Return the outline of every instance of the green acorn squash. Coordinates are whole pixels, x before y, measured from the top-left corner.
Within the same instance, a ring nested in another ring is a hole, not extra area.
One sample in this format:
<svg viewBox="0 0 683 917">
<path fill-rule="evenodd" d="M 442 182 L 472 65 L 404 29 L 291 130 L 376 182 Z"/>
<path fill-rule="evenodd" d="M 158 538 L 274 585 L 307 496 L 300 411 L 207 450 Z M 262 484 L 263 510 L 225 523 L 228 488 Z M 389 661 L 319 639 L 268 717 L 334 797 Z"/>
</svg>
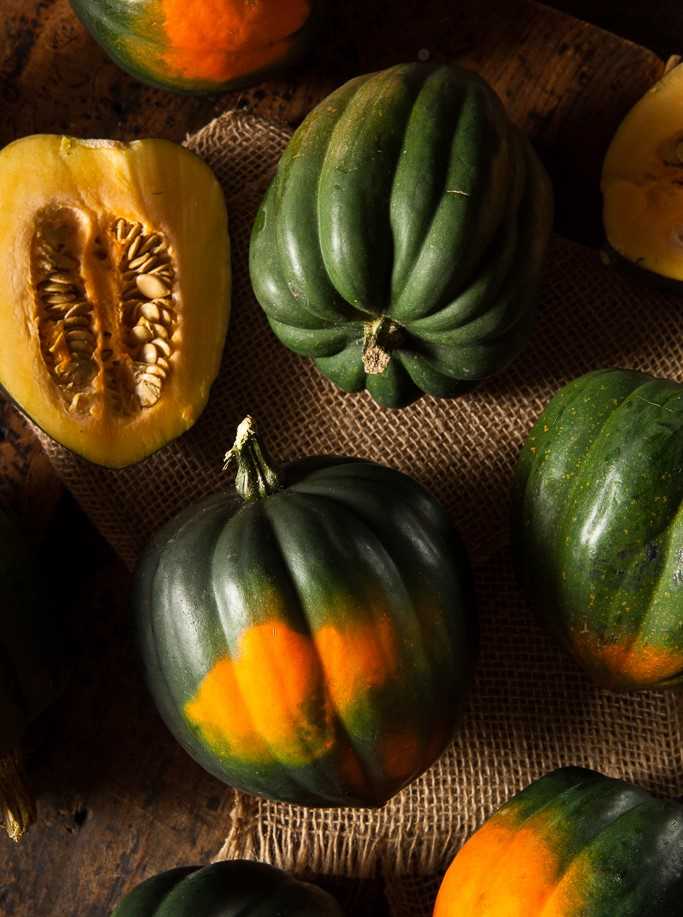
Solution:
<svg viewBox="0 0 683 917">
<path fill-rule="evenodd" d="M 35 804 L 22 776 L 20 744 L 27 727 L 57 695 L 62 682 L 58 674 L 58 642 L 53 613 L 39 592 L 36 573 L 29 548 L 17 526 L 5 512 L 0 509 L 0 590 L 2 594 L 2 636 L 0 640 L 0 812 L 7 834 L 17 842 L 37 816 Z"/>
<path fill-rule="evenodd" d="M 332 94 L 311 113 L 293 136 L 257 215 L 250 247 L 250 272 L 255 293 L 276 336 L 291 350 L 312 358 L 320 370 L 345 391 L 367 390 L 382 406 L 401 407 L 423 394 L 454 396 L 507 365 L 525 347 L 533 322 L 542 261 L 551 226 L 552 196 L 550 184 L 526 137 L 509 121 L 496 95 L 480 77 L 459 67 L 415 63 L 355 78 Z"/>
<path fill-rule="evenodd" d="M 683 807 L 675 802 L 655 799 L 636 786 L 584 769 L 568 767 L 542 777 L 509 801 L 475 833 L 456 856 L 439 890 L 433 917 L 680 917 L 683 898 Z"/>
<path fill-rule="evenodd" d="M 203 867 L 181 867 L 158 874 L 135 888 L 117 907 L 111 917 L 224 917 L 246 917 L 247 913 L 256 917 L 343 917 L 341 910 L 332 897 L 314 885 L 296 880 L 280 870 L 262 863 L 246 861 L 225 861 Z"/>
<path fill-rule="evenodd" d="M 147 680 L 159 710 L 175 737 L 206 770 L 234 787 L 274 799 L 318 806 L 379 805 L 431 765 L 450 739 L 472 671 L 475 648 L 467 559 L 443 508 L 412 479 L 385 466 L 349 459 L 310 460 L 288 466 L 280 477 L 271 469 L 248 418 L 241 426 L 231 455 L 237 458 L 237 493 L 218 493 L 188 508 L 162 529 L 145 552 L 137 572 L 134 605 Z"/>
<path fill-rule="evenodd" d="M 72 7 L 84 25 L 112 59 L 132 76 L 151 85 L 181 93 L 216 93 L 238 88 L 255 82 L 266 74 L 292 63 L 305 49 L 320 14 L 320 0 L 71 0 Z"/>
<path fill-rule="evenodd" d="M 656 688 L 683 682 L 683 513 L 683 385 L 629 370 L 610 369 L 591 372 L 567 384 L 551 401 L 532 430 L 520 456 L 514 486 L 513 537 L 520 579 L 541 619 L 596 680 L 613 689 Z"/>
</svg>

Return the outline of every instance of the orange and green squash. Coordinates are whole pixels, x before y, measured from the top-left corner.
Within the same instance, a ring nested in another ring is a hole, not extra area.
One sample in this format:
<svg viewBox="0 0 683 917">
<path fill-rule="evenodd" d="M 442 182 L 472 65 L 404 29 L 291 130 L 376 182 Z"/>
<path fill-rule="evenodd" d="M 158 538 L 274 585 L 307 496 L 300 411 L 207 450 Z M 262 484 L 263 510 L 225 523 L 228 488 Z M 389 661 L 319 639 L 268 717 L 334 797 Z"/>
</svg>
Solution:
<svg viewBox="0 0 683 917">
<path fill-rule="evenodd" d="M 27 728 L 58 695 L 62 681 L 60 670 L 60 642 L 54 618 L 54 611 L 40 591 L 38 573 L 27 542 L 14 520 L 0 509 L 0 590 L 2 605 L 2 635 L 0 639 L 0 813 L 6 832 L 17 842 L 36 818 L 36 805 L 23 779 L 21 757 L 21 742 Z"/>
<path fill-rule="evenodd" d="M 683 426 L 683 384 L 629 370 L 607 369 L 591 372 L 570 382 L 555 395 L 532 429 L 519 457 L 514 483 L 512 532 L 518 573 L 529 600 L 544 624 L 600 684 L 620 690 L 675 686 L 683 682 Z"/>
<path fill-rule="evenodd" d="M 219 862 L 205 867 L 180 867 L 163 872 L 145 881 L 128 894 L 115 910 L 112 917 L 220 917 L 337 917 L 343 917 L 342 911 L 332 897 L 317 886 L 295 879 L 284 872 L 264 863 L 236 860 Z"/>
<path fill-rule="evenodd" d="M 37 134 L 17 141 L 0 151 L 0 266 L 0 384 L 28 417 L 62 445 L 98 464 L 119 468 L 146 457 L 189 428 L 201 413 L 220 363 L 230 313 L 230 252 L 223 192 L 210 169 L 197 156 L 167 140 L 141 140 L 128 143 Z"/>
<path fill-rule="evenodd" d="M 441 505 L 410 477 L 379 464 L 344 458 L 308 459 L 274 472 L 248 418 L 241 424 L 231 456 L 237 460 L 236 492 L 216 493 L 185 510 L 156 534 L 139 564 L 133 604 L 148 686 L 165 721 L 179 742 L 206 770 L 236 788 L 274 799 L 316 806 L 380 805 L 437 759 L 451 737 L 472 672 L 477 644 L 467 555 Z"/>
<path fill-rule="evenodd" d="M 255 221 L 250 248 L 250 272 L 254 291 L 277 338 L 291 350 L 313 359 L 317 367 L 344 391 L 365 390 L 384 407 L 402 407 L 422 395 L 455 396 L 508 365 L 526 345 L 534 322 L 540 274 L 552 220 L 553 198 L 550 183 L 528 140 L 508 118 L 497 96 L 481 77 L 458 66 L 413 63 L 354 78 L 323 101 L 309 115 L 290 141 Z"/>
<path fill-rule="evenodd" d="M 214 93 L 242 87 L 295 61 L 306 48 L 320 15 L 321 0 L 71 0 L 71 5 L 81 21 L 106 52 L 123 69 L 142 82 L 176 92 L 189 93 Z"/>
<path fill-rule="evenodd" d="M 452 862 L 439 891 L 433 917 L 680 917 L 683 898 L 683 807 L 676 802 L 656 799 L 638 787 L 581 768 L 567 767 L 538 779 L 506 804 L 469 839 Z"/>
<path fill-rule="evenodd" d="M 675 287 L 683 280 L 683 115 L 683 66 L 679 64 L 668 69 L 663 78 L 640 99 L 623 120 L 610 145 L 603 164 L 602 181 L 604 226 L 610 253 L 620 265 L 638 268 L 639 277 Z"/>
</svg>

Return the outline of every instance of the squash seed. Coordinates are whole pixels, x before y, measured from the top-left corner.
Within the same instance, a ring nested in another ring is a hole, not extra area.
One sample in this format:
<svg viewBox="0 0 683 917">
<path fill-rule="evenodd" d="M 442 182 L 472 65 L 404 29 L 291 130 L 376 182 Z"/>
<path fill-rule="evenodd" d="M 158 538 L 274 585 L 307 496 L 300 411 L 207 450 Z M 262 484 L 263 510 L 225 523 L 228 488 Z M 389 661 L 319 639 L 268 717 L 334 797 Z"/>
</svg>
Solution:
<svg viewBox="0 0 683 917">
<path fill-rule="evenodd" d="M 147 363 L 152 364 L 157 361 L 157 349 L 153 343 L 146 343 L 143 348 L 142 352 L 143 360 Z"/>
<path fill-rule="evenodd" d="M 136 279 L 137 286 L 140 292 L 149 299 L 152 299 L 166 296 L 169 291 L 168 287 L 156 276 L 149 274 L 141 274 Z"/>
</svg>

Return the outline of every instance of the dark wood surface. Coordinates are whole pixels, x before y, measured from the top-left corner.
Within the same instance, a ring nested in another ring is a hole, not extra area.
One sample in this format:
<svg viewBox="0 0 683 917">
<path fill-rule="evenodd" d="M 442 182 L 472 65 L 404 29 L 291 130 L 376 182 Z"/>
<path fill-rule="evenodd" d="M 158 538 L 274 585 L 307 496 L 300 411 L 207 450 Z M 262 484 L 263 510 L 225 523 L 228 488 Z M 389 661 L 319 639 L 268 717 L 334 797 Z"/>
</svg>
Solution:
<svg viewBox="0 0 683 917">
<path fill-rule="evenodd" d="M 283 123 L 297 124 L 316 101 L 350 75 L 425 55 L 438 60 L 457 58 L 481 71 L 495 86 L 514 118 L 528 130 L 552 175 L 558 199 L 557 227 L 563 234 L 594 244 L 600 239 L 598 176 L 606 143 L 625 112 L 662 71 L 662 60 L 653 53 L 551 9 L 511 0 L 454 3 L 449 0 L 354 0 L 334 6 L 327 27 L 309 61 L 295 72 L 240 93 L 204 98 L 176 96 L 136 84 L 109 62 L 71 14 L 66 0 L 0 0 L 0 145 L 32 132 L 63 132 L 86 136 L 163 136 L 177 140 L 228 107 L 243 106 Z M 41 820 L 19 848 L 0 838 L 0 915 L 105 917 L 129 887 L 154 872 L 185 862 L 206 862 L 219 849 L 230 804 L 230 792 L 193 763 L 168 735 L 146 695 L 136 664 L 128 628 L 128 574 L 57 484 L 36 442 L 14 410 L 4 400 L 0 404 L 0 458 L 3 470 L 0 500 L 18 509 L 35 535 L 44 534 L 40 569 L 58 597 L 68 639 L 69 683 L 61 700 L 32 730 L 27 743 L 28 772 L 39 799 Z M 375 886 L 365 888 L 349 913 L 381 917 L 382 907 Z M 620 9 L 623 4 L 602 2 L 601 12 Z"/>
</svg>

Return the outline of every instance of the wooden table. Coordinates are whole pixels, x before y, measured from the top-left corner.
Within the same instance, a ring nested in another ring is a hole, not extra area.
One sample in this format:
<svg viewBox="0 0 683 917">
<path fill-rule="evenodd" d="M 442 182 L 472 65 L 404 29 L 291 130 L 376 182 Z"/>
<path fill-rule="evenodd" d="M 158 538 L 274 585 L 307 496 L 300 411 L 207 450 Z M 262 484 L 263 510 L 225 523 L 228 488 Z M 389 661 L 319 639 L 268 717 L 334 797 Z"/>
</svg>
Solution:
<svg viewBox="0 0 683 917">
<path fill-rule="evenodd" d="M 553 178 L 558 202 L 557 231 L 591 245 L 600 243 L 598 175 L 606 144 L 627 109 L 663 71 L 663 61 L 651 52 L 527 0 L 459 0 L 352 0 L 334 5 L 327 28 L 305 68 L 244 92 L 206 98 L 175 96 L 136 84 L 108 61 L 71 14 L 66 0 L 0 0 L 0 145 L 31 132 L 61 132 L 93 137 L 162 136 L 178 140 L 228 107 L 244 107 L 283 123 L 296 125 L 315 102 L 350 75 L 422 55 L 439 60 L 456 58 L 480 70 L 495 86 L 514 118 L 529 131 Z M 127 604 L 129 577 L 115 556 L 61 490 L 34 438 L 11 406 L 0 400 L 1 500 L 22 512 L 41 547 L 41 570 L 60 596 L 69 640 L 70 682 L 62 699 L 28 736 L 28 766 L 40 806 L 40 821 L 19 848 L 0 839 L 0 912 L 5 915 L 104 917 L 130 886 L 154 872 L 182 863 L 207 861 L 218 851 L 230 806 L 230 792 L 193 763 L 169 736 L 152 706 L 139 676 L 129 635 Z M 364 887 L 352 913 L 380 916 L 379 882 Z M 618 0 L 602 0 L 601 16 L 624 10 Z M 664 32 L 659 47 L 667 49 Z"/>
</svg>

